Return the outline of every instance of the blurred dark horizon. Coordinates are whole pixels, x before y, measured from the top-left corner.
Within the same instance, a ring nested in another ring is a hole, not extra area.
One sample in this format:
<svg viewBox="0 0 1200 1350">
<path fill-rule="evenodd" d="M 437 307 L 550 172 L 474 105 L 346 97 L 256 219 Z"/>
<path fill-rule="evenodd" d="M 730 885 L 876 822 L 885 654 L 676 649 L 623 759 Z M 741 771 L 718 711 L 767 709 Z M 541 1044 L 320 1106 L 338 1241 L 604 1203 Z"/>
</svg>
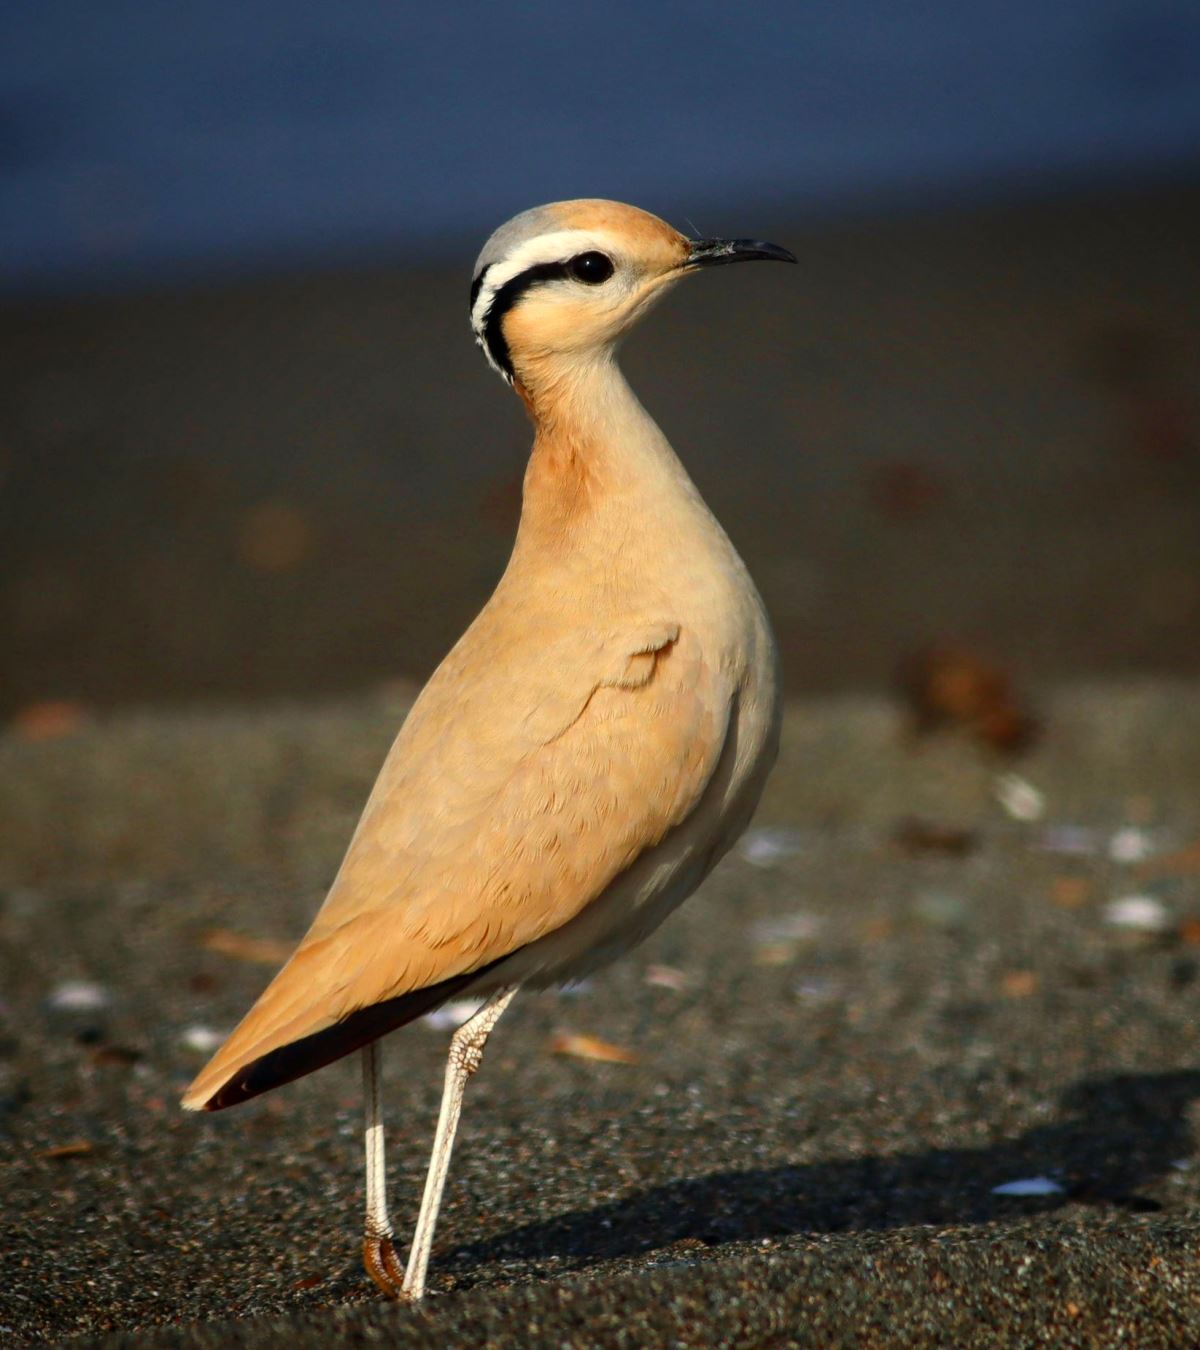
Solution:
<svg viewBox="0 0 1200 1350">
<path fill-rule="evenodd" d="M 475 352 L 465 318 L 469 268 L 485 236 L 516 209 L 572 194 L 623 197 L 697 232 L 774 235 L 802 260 L 784 276 L 744 268 L 690 282 L 630 341 L 625 368 L 748 562 L 773 613 L 792 690 L 879 686 L 924 646 L 958 642 L 1023 677 L 1200 673 L 1200 7 L 1178 3 L 934 4 L 900 10 L 869 0 L 802 14 L 780 2 L 756 7 L 752 25 L 715 6 L 382 10 L 358 0 L 319 12 L 264 1 L 194 10 L 70 1 L 0 15 L 0 358 L 0 716 L 61 699 L 91 705 L 320 695 L 428 673 L 486 597 L 508 556 L 530 432 L 519 407 Z"/>
</svg>

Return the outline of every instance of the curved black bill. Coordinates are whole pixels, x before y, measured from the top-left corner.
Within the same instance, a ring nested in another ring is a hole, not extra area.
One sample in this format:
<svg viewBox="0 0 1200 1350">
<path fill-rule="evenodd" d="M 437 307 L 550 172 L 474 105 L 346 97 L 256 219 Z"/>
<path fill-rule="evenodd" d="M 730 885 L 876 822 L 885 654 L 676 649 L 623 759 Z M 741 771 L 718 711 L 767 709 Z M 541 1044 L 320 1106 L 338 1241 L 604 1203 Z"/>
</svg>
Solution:
<svg viewBox="0 0 1200 1350">
<path fill-rule="evenodd" d="M 704 267 L 756 260 L 772 260 L 796 264 L 797 259 L 790 251 L 772 243 L 748 239 L 709 239 L 689 241 L 690 247 L 685 266 Z"/>
</svg>

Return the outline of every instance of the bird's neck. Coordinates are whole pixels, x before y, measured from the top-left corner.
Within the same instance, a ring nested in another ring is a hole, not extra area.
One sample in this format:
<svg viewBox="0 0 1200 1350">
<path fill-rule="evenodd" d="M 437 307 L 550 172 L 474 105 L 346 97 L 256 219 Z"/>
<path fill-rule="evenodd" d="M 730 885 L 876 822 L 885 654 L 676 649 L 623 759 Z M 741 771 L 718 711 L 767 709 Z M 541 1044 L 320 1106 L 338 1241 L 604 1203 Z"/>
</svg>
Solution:
<svg viewBox="0 0 1200 1350">
<path fill-rule="evenodd" d="M 696 489 L 665 437 L 629 387 L 610 350 L 576 361 L 523 365 L 517 388 L 535 425 L 535 439 L 525 478 L 519 538 L 544 546 L 552 538 L 567 540 L 590 524 L 617 512 L 636 513 L 642 506 L 667 511 L 672 502 L 704 510 Z"/>
</svg>

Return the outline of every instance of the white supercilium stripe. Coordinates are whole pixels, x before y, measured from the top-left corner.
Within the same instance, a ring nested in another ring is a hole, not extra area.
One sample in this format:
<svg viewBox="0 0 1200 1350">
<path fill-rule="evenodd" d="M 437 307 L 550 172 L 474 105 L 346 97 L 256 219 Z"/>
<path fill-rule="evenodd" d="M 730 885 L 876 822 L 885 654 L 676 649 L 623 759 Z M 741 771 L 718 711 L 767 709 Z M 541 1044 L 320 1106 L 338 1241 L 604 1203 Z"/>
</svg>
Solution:
<svg viewBox="0 0 1200 1350">
<path fill-rule="evenodd" d="M 540 235 L 526 241 L 507 256 L 486 267 L 484 280 L 471 311 L 471 324 L 477 341 L 491 365 L 507 380 L 507 375 L 494 364 L 484 337 L 487 319 L 497 292 L 510 281 L 530 268 L 541 264 L 563 262 L 580 253 L 592 250 L 600 250 L 612 255 L 615 243 L 603 233 L 579 230 L 567 230 Z"/>
</svg>

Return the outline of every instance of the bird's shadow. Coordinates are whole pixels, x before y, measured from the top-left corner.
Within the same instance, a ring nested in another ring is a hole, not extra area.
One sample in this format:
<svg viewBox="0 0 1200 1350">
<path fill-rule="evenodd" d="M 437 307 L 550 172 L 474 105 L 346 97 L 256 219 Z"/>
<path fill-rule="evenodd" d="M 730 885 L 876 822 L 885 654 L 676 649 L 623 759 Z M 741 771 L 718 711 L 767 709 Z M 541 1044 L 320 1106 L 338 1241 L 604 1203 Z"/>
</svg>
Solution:
<svg viewBox="0 0 1200 1350">
<path fill-rule="evenodd" d="M 555 1260 L 577 1267 L 660 1249 L 688 1240 L 709 1246 L 798 1234 L 880 1230 L 917 1225 L 974 1225 L 1016 1215 L 1047 1212 L 1073 1201 L 1148 1213 L 1162 1207 L 1142 1191 L 1190 1156 L 1194 1147 L 1186 1107 L 1200 1092 L 1200 1072 L 1131 1074 L 1080 1081 L 1063 1096 L 1058 1120 L 984 1147 L 929 1151 L 707 1173 L 657 1186 L 610 1203 L 566 1213 L 444 1252 L 440 1260 L 461 1275 L 490 1262 Z M 996 1195 L 995 1186 L 1033 1177 L 1046 1177 L 1062 1189 L 1038 1196 Z"/>
</svg>

